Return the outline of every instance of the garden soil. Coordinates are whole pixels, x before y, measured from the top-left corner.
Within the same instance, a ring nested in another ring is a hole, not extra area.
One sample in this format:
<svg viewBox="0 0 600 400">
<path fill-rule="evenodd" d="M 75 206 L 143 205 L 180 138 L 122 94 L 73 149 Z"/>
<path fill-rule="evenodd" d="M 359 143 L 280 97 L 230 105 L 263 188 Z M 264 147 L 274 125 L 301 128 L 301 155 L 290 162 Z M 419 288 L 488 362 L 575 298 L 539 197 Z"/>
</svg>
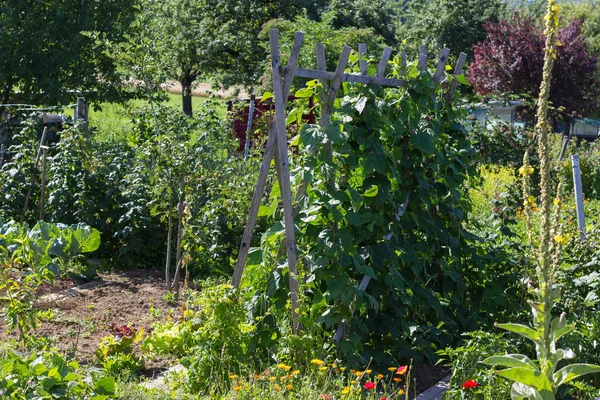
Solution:
<svg viewBox="0 0 600 400">
<path fill-rule="evenodd" d="M 99 273 L 99 280 L 85 284 L 67 279 L 60 279 L 51 287 L 42 287 L 39 291 L 40 300 L 37 305 L 38 309 L 46 310 L 48 314 L 35 332 L 35 336 L 48 338 L 54 346 L 69 355 L 73 355 L 82 364 L 95 363 L 95 351 L 100 340 L 107 335 L 106 326 L 111 323 L 120 324 L 135 324 L 147 333 L 151 332 L 152 323 L 159 321 L 164 322 L 170 318 L 177 319 L 181 314 L 179 307 L 171 305 L 164 301 L 165 283 L 162 270 L 132 270 L 115 274 Z M 448 375 L 448 369 L 440 366 L 420 365 L 414 367 L 412 375 L 417 380 L 416 393 L 422 392 Z M 146 376 L 154 376 L 175 364 L 176 359 L 159 357 L 145 362 L 145 370 L 140 372 Z M 5 324 L 0 323 L 0 340 L 10 337 L 17 338 L 15 333 L 7 333 Z M 133 352 L 140 354 L 137 346 Z"/>
</svg>

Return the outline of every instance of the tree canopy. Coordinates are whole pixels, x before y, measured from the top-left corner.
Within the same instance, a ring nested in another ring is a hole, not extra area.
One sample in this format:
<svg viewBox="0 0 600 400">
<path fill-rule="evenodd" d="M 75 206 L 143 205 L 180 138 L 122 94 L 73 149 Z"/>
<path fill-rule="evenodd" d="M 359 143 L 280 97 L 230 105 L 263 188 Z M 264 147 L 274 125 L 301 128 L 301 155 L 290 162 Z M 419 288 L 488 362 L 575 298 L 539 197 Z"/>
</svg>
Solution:
<svg viewBox="0 0 600 400">
<path fill-rule="evenodd" d="M 135 15 L 134 0 L 105 1 L 85 0 L 54 0 L 40 1 L 0 0 L 0 84 L 0 103 L 8 103 L 14 96 L 16 87 L 24 95 L 43 102 L 63 102 L 72 97 L 71 90 L 83 92 L 92 100 L 102 98 L 116 98 L 119 94 L 119 75 L 112 58 L 106 54 L 102 43 L 84 32 L 99 32 L 112 41 L 120 41 Z"/>
</svg>

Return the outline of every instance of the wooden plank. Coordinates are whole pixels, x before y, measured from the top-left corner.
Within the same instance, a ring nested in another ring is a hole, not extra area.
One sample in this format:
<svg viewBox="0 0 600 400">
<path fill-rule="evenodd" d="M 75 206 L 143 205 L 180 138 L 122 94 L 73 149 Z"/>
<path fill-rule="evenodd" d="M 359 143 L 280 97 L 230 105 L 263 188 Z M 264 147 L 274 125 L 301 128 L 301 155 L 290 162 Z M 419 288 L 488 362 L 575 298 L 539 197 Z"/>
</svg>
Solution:
<svg viewBox="0 0 600 400">
<path fill-rule="evenodd" d="M 344 73 L 339 77 L 342 82 L 360 83 L 368 85 L 377 85 L 395 87 L 401 87 L 405 85 L 405 81 L 403 80 L 374 76 L 362 75 L 350 73 Z M 295 76 L 312 79 L 318 79 L 324 81 L 332 81 L 335 77 L 335 72 L 314 70 L 315 69 L 297 68 Z"/>
<path fill-rule="evenodd" d="M 329 80 L 325 79 L 321 79 L 321 83 L 324 89 L 320 94 L 320 98 L 322 110 L 320 118 L 320 125 L 323 126 L 328 122 L 329 117 L 328 112 L 326 113 L 323 112 L 323 108 L 328 99 L 329 87 L 330 87 Z M 316 43 L 316 51 L 317 67 L 320 72 L 326 72 L 326 67 L 325 48 L 323 43 Z M 299 195 L 298 197 L 299 190 L 296 197 L 296 201 L 299 201 Z M 307 188 L 302 192 L 304 193 Z"/>
<path fill-rule="evenodd" d="M 269 132 L 267 141 L 259 171 L 258 180 L 253 195 L 248 218 L 243 235 L 239 250 L 236 264 L 232 280 L 232 285 L 236 288 L 240 287 L 243 272 L 248 256 L 254 229 L 256 224 L 262 196 L 265 188 L 270 166 L 277 140 L 276 130 L 268 127 Z"/>
<path fill-rule="evenodd" d="M 268 138 L 259 172 L 259 175 L 251 203 L 248 220 L 244 231 L 232 280 L 232 286 L 239 288 L 250 246 L 260 207 L 260 203 L 268 175 L 271 159 L 273 158 L 277 143 L 277 131 L 275 126 L 268 127 L 269 133 Z M 301 32 L 297 32 L 290 57 L 290 65 L 297 65 L 304 34 Z M 283 96 L 284 108 L 291 88 L 291 82 L 295 68 L 292 68 L 286 76 L 290 82 L 284 87 L 285 93 Z M 276 167 L 279 167 L 276 160 Z"/>
<path fill-rule="evenodd" d="M 467 55 L 461 52 L 458 58 L 453 74 L 453 78 L 448 91 L 446 95 L 446 99 L 449 103 L 453 100 L 454 94 L 457 87 L 458 83 L 456 76 L 461 74 L 465 64 Z"/>
<path fill-rule="evenodd" d="M 436 85 L 438 84 L 440 80 L 443 73 L 444 73 L 450 50 L 449 48 L 445 48 L 441 51 L 437 67 L 433 77 L 433 80 Z"/>
<path fill-rule="evenodd" d="M 277 28 L 269 31 L 273 81 L 274 81 L 275 111 L 275 127 L 277 134 L 277 146 L 279 158 L 278 162 L 280 167 L 281 190 L 284 212 L 285 236 L 288 260 L 290 295 L 292 310 L 292 326 L 294 334 L 299 331 L 298 310 L 299 306 L 298 291 L 298 273 L 296 265 L 297 260 L 294 224 L 293 207 L 291 193 L 287 142 L 285 120 L 286 122 L 285 103 L 287 96 L 283 88 L 291 87 L 291 83 L 284 80 L 279 71 L 280 65 L 280 55 Z M 293 61 L 298 59 L 298 54 L 291 54 L 288 69 L 285 73 L 285 77 L 292 80 L 297 66 Z M 303 33 L 297 33 L 296 37 L 301 43 L 297 47 L 295 42 L 292 51 L 296 48 L 299 54 Z"/>
<path fill-rule="evenodd" d="M 368 62 L 366 58 L 367 57 L 366 52 L 367 54 L 367 47 L 365 43 L 361 43 L 358 45 L 359 57 L 359 61 L 360 73 L 365 76 L 368 72 Z"/>
<path fill-rule="evenodd" d="M 382 78 L 385 76 L 385 72 L 387 68 L 388 62 L 390 58 L 392 53 L 392 49 L 389 47 L 385 47 L 383 51 L 382 56 L 378 65 L 377 71 L 375 77 L 378 78 Z M 379 82 L 378 82 L 377 84 L 384 84 Z M 389 85 L 392 86 L 394 85 Z"/>
<path fill-rule="evenodd" d="M 407 60 L 407 55 L 405 51 L 402 51 L 400 54 L 401 60 L 402 58 L 400 72 L 400 76 L 404 76 L 406 74 Z"/>
</svg>

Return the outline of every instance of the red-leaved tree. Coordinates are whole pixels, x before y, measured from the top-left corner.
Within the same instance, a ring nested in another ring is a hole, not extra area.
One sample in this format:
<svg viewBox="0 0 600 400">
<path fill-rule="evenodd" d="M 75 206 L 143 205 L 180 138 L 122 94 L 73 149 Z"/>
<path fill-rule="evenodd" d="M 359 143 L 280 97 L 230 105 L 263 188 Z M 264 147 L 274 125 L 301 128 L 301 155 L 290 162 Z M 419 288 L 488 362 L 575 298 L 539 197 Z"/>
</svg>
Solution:
<svg viewBox="0 0 600 400">
<path fill-rule="evenodd" d="M 503 93 L 516 94 L 528 94 L 535 98 L 538 94 L 542 76 L 544 40 L 542 32 L 532 21 L 516 16 L 512 21 L 486 22 L 484 26 L 488 34 L 488 38 L 474 46 L 474 60 L 471 65 L 468 78 L 475 92 L 484 95 L 498 95 Z M 557 34 L 562 45 L 558 47 L 553 73 L 550 98 L 554 106 L 564 106 L 567 111 L 589 116 L 598 112 L 598 86 L 596 71 L 598 66 L 597 58 L 590 54 L 581 35 L 582 20 L 574 20 Z"/>
</svg>

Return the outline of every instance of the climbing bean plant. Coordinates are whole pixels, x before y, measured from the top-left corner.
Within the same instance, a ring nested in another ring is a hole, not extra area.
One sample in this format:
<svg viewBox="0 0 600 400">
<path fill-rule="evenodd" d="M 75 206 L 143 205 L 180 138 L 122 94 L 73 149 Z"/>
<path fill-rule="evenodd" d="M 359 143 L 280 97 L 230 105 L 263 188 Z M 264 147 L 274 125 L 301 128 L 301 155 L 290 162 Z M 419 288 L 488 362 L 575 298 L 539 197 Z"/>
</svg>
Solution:
<svg viewBox="0 0 600 400">
<path fill-rule="evenodd" d="M 473 148 L 461 123 L 463 112 L 445 100 L 442 89 L 436 86 L 429 71 L 410 64 L 403 75 L 394 67 L 394 75 L 408 80 L 405 88 L 385 89 L 380 87 L 344 84 L 342 97 L 336 101 L 330 123 L 325 126 L 304 125 L 297 139 L 300 150 L 295 160 L 294 179 L 308 181 L 307 195 L 300 199 L 300 211 L 297 217 L 300 275 L 304 296 L 301 314 L 308 331 L 319 325 L 323 334 L 334 331 L 343 320 L 347 331 L 337 347 L 343 355 L 365 362 L 370 356 L 382 364 L 398 357 L 424 356 L 433 360 L 436 346 L 452 343 L 454 333 L 471 328 L 477 318 L 465 305 L 471 303 L 481 306 L 477 290 L 467 291 L 468 283 L 482 278 L 475 269 L 469 272 L 467 265 L 478 257 L 466 244 L 472 237 L 462 227 L 471 206 L 464 187 L 476 174 Z M 273 245 L 282 235 L 282 224 L 278 222 L 263 236 L 262 249 L 251 251 L 247 280 L 257 283 L 255 271 L 270 263 L 281 262 L 268 278 L 266 296 L 256 295 L 248 308 L 261 316 L 256 335 L 264 342 L 266 335 L 260 330 L 275 329 L 274 319 L 266 318 L 265 303 L 284 304 L 287 297 L 286 269 Z M 372 278 L 365 292 L 358 290 L 363 275 Z M 310 89 L 316 94 L 323 89 L 313 80 L 301 94 Z M 275 183 L 270 199 L 276 204 L 278 187 Z M 403 213 L 408 196 L 411 200 Z M 485 271 L 492 276 L 495 270 Z"/>
</svg>

